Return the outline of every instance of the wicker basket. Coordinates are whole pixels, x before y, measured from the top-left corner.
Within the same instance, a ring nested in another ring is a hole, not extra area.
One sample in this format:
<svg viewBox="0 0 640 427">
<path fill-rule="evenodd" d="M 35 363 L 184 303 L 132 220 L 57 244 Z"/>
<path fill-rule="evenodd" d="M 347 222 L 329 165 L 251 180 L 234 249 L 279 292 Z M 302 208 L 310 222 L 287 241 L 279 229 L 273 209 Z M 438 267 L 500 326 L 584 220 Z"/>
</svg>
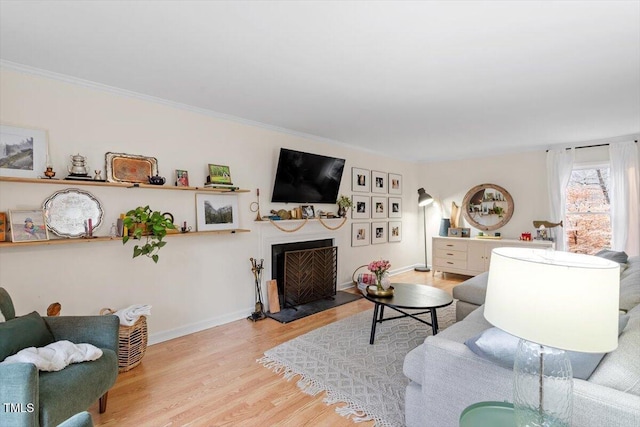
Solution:
<svg viewBox="0 0 640 427">
<path fill-rule="evenodd" d="M 138 320 L 131 326 L 120 325 L 119 329 L 118 348 L 118 360 L 119 372 L 126 372 L 137 366 L 141 361 L 146 351 L 148 339 L 146 316 L 140 316 Z M 112 314 L 116 311 L 106 308 L 100 310 L 100 314 Z"/>
</svg>

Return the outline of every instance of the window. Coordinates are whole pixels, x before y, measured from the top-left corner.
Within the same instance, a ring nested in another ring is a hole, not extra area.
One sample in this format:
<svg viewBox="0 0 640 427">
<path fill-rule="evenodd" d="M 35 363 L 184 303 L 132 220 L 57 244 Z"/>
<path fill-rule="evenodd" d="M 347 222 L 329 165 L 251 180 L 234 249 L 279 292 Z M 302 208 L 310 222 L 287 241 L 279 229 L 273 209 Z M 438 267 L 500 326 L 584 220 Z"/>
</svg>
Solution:
<svg viewBox="0 0 640 427">
<path fill-rule="evenodd" d="M 604 248 L 610 247 L 611 243 L 610 201 L 609 196 L 609 166 L 605 164 L 578 167 L 574 167 L 567 189 L 565 228 L 567 236 L 567 250 L 571 252 L 589 254 L 594 254 Z"/>
</svg>

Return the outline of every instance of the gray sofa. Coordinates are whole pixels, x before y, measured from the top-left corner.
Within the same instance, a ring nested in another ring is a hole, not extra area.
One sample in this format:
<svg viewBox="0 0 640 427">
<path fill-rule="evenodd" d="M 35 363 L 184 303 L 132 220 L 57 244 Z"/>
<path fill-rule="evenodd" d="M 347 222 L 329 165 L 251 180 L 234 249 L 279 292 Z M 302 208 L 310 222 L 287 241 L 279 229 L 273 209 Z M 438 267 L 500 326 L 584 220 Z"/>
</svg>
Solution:
<svg viewBox="0 0 640 427">
<path fill-rule="evenodd" d="M 462 319 L 433 337 L 428 337 L 423 344 L 407 354 L 404 364 L 404 373 L 410 380 L 406 390 L 405 403 L 406 426 L 458 427 L 460 413 L 468 406 L 479 401 L 512 401 L 513 370 L 501 367 L 471 351 L 464 343 L 492 326 L 484 319 L 482 306 L 472 307 L 484 301 L 482 279 L 486 290 L 486 274 L 472 278 L 465 296 L 471 300 L 463 301 L 458 313 Z M 573 402 L 573 427 L 638 427 L 640 423 L 640 256 L 628 259 L 628 267 L 621 272 L 620 308 L 629 315 L 629 321 L 620 335 L 618 348 L 605 356 L 587 380 L 574 379 Z"/>
</svg>

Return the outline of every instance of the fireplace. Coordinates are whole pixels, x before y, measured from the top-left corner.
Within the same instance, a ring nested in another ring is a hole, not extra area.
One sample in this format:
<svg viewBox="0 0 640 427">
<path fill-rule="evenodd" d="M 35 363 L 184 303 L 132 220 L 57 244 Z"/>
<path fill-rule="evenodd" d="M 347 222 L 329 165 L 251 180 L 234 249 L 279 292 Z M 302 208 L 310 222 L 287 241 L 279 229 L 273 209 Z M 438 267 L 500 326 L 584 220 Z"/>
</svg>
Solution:
<svg viewBox="0 0 640 427">
<path fill-rule="evenodd" d="M 333 239 L 322 239 L 312 241 L 296 242 L 272 245 L 272 278 L 277 280 L 279 298 L 282 307 L 290 307 L 325 298 L 331 298 L 336 294 L 337 274 L 337 247 L 333 246 Z"/>
</svg>

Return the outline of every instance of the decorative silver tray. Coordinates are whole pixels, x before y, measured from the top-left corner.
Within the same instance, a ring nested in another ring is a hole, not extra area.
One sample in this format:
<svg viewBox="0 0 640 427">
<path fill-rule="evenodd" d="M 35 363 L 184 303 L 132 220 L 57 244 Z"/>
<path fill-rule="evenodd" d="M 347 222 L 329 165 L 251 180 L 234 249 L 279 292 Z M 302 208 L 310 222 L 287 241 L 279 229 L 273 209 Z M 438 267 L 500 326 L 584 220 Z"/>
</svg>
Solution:
<svg viewBox="0 0 640 427">
<path fill-rule="evenodd" d="M 43 204 L 47 226 L 55 235 L 66 237 L 80 237 L 85 235 L 85 221 L 91 219 L 93 231 L 101 225 L 104 213 L 100 201 L 90 193 L 79 189 L 70 188 L 64 190 L 58 191 L 46 199 Z"/>
</svg>

